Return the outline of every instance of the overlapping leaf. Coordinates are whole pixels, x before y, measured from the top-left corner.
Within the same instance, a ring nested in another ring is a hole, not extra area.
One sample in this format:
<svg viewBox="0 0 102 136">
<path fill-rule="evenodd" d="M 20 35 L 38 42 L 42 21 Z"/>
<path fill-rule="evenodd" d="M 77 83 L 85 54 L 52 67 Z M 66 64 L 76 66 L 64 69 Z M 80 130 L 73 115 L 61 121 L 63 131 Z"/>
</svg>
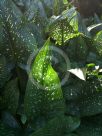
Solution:
<svg viewBox="0 0 102 136">
<path fill-rule="evenodd" d="M 102 118 L 101 114 L 98 116 L 94 116 L 89 118 L 85 118 L 83 119 L 80 127 L 78 128 L 77 133 L 78 135 L 83 136 L 91 136 L 89 135 L 94 136 L 101 136 L 102 134 L 102 127 L 101 116 Z"/>
<path fill-rule="evenodd" d="M 6 61 L 6 59 L 3 55 L 1 58 L 0 56 L 0 88 L 2 88 L 7 81 L 8 81 L 11 76 L 11 73 Z"/>
<path fill-rule="evenodd" d="M 68 116 L 70 117 L 62 116 L 58 116 L 60 117 L 57 117 L 48 122 L 45 127 L 42 128 L 30 135 L 33 136 L 39 136 L 39 135 L 43 136 L 47 135 L 46 136 L 50 135 L 51 136 L 56 136 L 54 135 L 58 136 L 61 136 L 65 134 L 65 133 L 69 133 L 73 131 L 78 128 L 80 124 L 80 120 L 78 118 L 72 117 Z"/>
<path fill-rule="evenodd" d="M 102 31 L 100 31 L 96 34 L 95 39 L 96 43 L 97 41 L 96 45 L 96 48 L 100 56 L 102 56 Z"/>
<path fill-rule="evenodd" d="M 101 81 L 102 83 L 101 77 L 100 79 L 92 80 L 92 79 L 88 81 L 83 83 L 84 82 L 78 82 L 80 83 L 76 82 L 75 85 L 76 89 L 74 89 L 71 85 L 65 89 L 66 94 L 65 98 L 69 101 L 68 105 L 68 109 L 67 109 L 70 114 L 81 116 L 89 116 L 98 114 L 102 112 L 101 106 L 102 104 L 101 98 L 102 96 L 101 88 L 102 89 Z"/>
<path fill-rule="evenodd" d="M 10 81 L 9 81 L 6 86 L 5 89 L 3 96 L 4 106 L 5 107 L 7 108 L 5 109 L 9 111 L 13 114 L 15 114 L 17 110 L 19 101 L 19 91 L 18 86 L 17 79 L 15 79 Z"/>
<path fill-rule="evenodd" d="M 0 39 L 1 46 L 0 53 L 1 54 L 7 57 L 8 60 L 9 58 L 9 61 L 12 61 L 16 63 L 26 63 L 28 58 L 30 54 L 30 53 L 34 51 L 34 48 L 36 51 L 36 41 L 33 34 L 30 31 L 25 25 L 23 19 L 23 14 L 21 12 L 14 3 L 10 0 L 10 1 L 5 0 L 0 2 L 0 6 L 2 10 L 0 12 L 1 17 L 0 15 L 1 26 L 0 28 L 2 33 Z"/>
<path fill-rule="evenodd" d="M 60 45 L 64 44 L 65 43 L 69 40 L 75 37 L 78 37 L 79 35 L 79 33 L 75 32 L 74 31 L 72 27 L 70 25 L 66 19 L 64 20 L 58 21 L 58 23 L 52 26 L 54 27 L 50 28 L 51 30 L 51 36 L 55 41 L 56 39 L 56 43 Z"/>
<path fill-rule="evenodd" d="M 67 41 L 71 39 L 79 36 L 80 34 L 78 31 L 78 24 L 77 11 L 76 13 L 75 8 L 72 8 L 63 12 L 62 13 L 61 15 L 56 17 L 57 18 L 53 20 L 55 21 L 51 24 L 50 29 L 50 33 L 51 37 L 55 40 L 57 44 L 62 45 L 67 42 Z"/>
<path fill-rule="evenodd" d="M 6 126 L 0 121 L 0 136 L 16 136 L 16 135 L 15 131 L 10 128 Z"/>
<path fill-rule="evenodd" d="M 45 113 L 45 115 L 51 112 L 53 112 L 52 113 L 56 111 L 56 109 L 63 112 L 64 109 L 63 96 L 61 88 L 60 81 L 57 74 L 52 67 L 50 61 L 50 40 L 48 39 L 44 46 L 40 51 L 36 57 L 36 58 L 33 64 L 32 63 L 32 67 L 28 82 L 26 90 L 25 99 L 25 111 L 28 117 L 32 117 L 32 116 L 40 114 Z"/>
</svg>

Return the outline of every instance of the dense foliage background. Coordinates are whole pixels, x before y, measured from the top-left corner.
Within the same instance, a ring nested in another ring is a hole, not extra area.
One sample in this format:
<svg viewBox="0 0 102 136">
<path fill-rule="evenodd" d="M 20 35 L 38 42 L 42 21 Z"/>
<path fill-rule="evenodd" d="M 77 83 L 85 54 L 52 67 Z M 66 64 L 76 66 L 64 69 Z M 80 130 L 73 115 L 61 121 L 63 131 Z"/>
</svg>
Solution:
<svg viewBox="0 0 102 136">
<path fill-rule="evenodd" d="M 102 136 L 102 19 L 96 14 L 93 16 L 85 19 L 81 17 L 80 13 L 78 13 L 75 7 L 71 5 L 71 3 L 66 0 L 0 0 L 0 136 Z M 66 75 L 68 75 L 66 81 L 62 87 L 61 82 Z"/>
</svg>

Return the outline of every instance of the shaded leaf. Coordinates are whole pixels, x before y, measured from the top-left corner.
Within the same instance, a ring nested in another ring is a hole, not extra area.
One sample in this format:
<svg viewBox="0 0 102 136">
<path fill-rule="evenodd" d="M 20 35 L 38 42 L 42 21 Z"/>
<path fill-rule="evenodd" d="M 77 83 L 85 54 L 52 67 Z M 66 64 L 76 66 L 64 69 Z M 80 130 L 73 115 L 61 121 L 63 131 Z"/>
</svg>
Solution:
<svg viewBox="0 0 102 136">
<path fill-rule="evenodd" d="M 0 88 L 2 88 L 6 82 L 10 79 L 11 75 L 11 73 L 6 61 L 6 59 L 3 55 L 1 58 L 0 56 Z"/>
<path fill-rule="evenodd" d="M 10 81 L 9 81 L 6 86 L 4 92 L 3 97 L 4 101 L 3 99 L 4 103 L 4 104 L 7 109 L 8 110 L 13 114 L 15 114 L 17 110 L 18 106 L 19 99 L 19 95 L 18 82 L 17 81 L 19 80 L 15 79 Z"/>
<path fill-rule="evenodd" d="M 11 1 L 4 0 L 4 2 L 1 2 L 0 5 L 2 10 L 0 11 L 2 24 L 3 24 L 3 27 L 1 27 L 2 33 L 0 40 L 0 43 L 3 44 L 3 45 L 0 51 L 1 54 L 6 56 L 8 60 L 14 63 L 26 63 L 31 52 L 32 52 L 37 49 L 37 46 L 36 41 L 34 37 L 30 31 L 27 26 L 25 28 L 25 23 L 22 18 L 23 18 L 23 15 L 17 6 L 10 0 Z"/>
<path fill-rule="evenodd" d="M 14 130 L 6 126 L 0 121 L 0 136 L 16 136 L 16 134 Z"/>
<path fill-rule="evenodd" d="M 86 118 L 87 119 L 83 119 L 81 124 L 77 131 L 77 134 L 81 136 L 101 136 L 102 134 L 102 125 L 97 122 L 101 122 L 101 118 L 99 115 L 99 118 L 96 122 L 92 121 L 91 120 Z M 94 121 L 96 117 L 93 117 L 93 119 Z"/>
<path fill-rule="evenodd" d="M 8 126 L 15 129 L 21 128 L 20 127 L 18 123 L 14 117 L 8 112 L 3 112 L 2 115 L 2 122 Z"/>
<path fill-rule="evenodd" d="M 50 135 L 51 136 L 61 136 L 65 133 L 69 133 L 73 131 L 74 130 L 79 126 L 80 122 L 77 118 L 72 117 L 68 116 L 70 117 L 62 116 L 58 116 L 60 117 L 57 117 L 48 122 L 45 126 L 45 127 L 42 128 L 30 135 L 33 136 L 39 136 L 39 135 L 43 136 L 47 135 L 46 136 Z"/>
</svg>

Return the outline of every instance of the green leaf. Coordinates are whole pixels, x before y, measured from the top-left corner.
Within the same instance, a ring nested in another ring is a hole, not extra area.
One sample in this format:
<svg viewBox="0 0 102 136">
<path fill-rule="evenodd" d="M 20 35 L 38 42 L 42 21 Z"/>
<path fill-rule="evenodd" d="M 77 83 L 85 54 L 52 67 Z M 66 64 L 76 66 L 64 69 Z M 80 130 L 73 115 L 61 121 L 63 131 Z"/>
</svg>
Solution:
<svg viewBox="0 0 102 136">
<path fill-rule="evenodd" d="M 95 42 L 96 40 L 96 46 L 95 44 L 96 49 L 100 56 L 102 56 L 102 31 L 99 31 L 94 38 Z"/>
<path fill-rule="evenodd" d="M 64 135 L 65 136 L 79 136 L 79 135 L 72 133 Z"/>
<path fill-rule="evenodd" d="M 18 106 L 19 99 L 19 95 L 18 82 L 17 81 L 19 80 L 15 79 L 10 81 L 9 81 L 5 87 L 4 94 L 3 93 L 3 98 L 4 104 L 7 110 L 8 110 L 13 114 L 15 114 L 17 110 Z"/>
<path fill-rule="evenodd" d="M 71 100 L 69 99 L 73 100 L 68 103 L 67 104 L 67 111 L 69 114 L 81 116 L 81 117 L 86 116 L 90 116 L 100 114 L 102 111 L 102 93 L 100 90 L 99 92 L 99 86 L 100 88 L 101 90 L 102 88 L 101 82 L 102 82 L 101 80 L 100 85 L 101 86 L 97 85 L 100 83 L 98 82 L 99 83 L 94 83 L 96 82 L 94 79 L 93 81 L 88 83 L 87 81 L 84 85 L 83 83 L 83 86 L 80 84 L 82 86 L 79 90 L 79 88 L 76 89 L 78 90 L 76 90 L 72 88 L 74 90 L 70 90 L 70 92 L 69 94 L 68 92 L 70 88 L 67 89 L 66 92 L 66 96 L 67 94 L 68 93 L 68 96 L 65 97 L 68 97 L 65 99 L 69 100 Z"/>
<path fill-rule="evenodd" d="M 91 36 L 90 32 L 88 32 L 86 24 L 84 20 L 79 13 L 78 15 L 77 13 L 78 21 L 78 30 L 79 32 L 84 34 L 85 35 L 90 38 Z"/>
<path fill-rule="evenodd" d="M 69 133 L 72 132 L 77 129 L 80 125 L 80 119 L 76 117 L 68 116 L 66 116 L 62 119 L 64 119 L 64 125 L 65 133 Z"/>
<path fill-rule="evenodd" d="M 60 112 L 58 111 L 64 111 L 64 107 L 63 96 L 61 88 L 60 81 L 57 74 L 52 67 L 50 61 L 50 44 L 51 44 L 49 39 L 48 39 L 42 48 L 39 52 L 35 59 L 35 61 L 33 62 L 29 78 L 27 85 L 26 91 L 25 98 L 24 102 L 25 112 L 29 119 L 31 117 L 38 116 L 39 114 L 43 114 L 45 115 L 50 113 L 55 113 L 59 114 Z"/>
<path fill-rule="evenodd" d="M 39 136 L 39 135 L 44 136 L 47 135 L 45 136 L 49 135 L 52 136 L 56 135 L 57 136 L 61 136 L 63 133 L 63 124 L 64 126 L 63 122 L 64 123 L 62 119 L 61 117 L 61 119 L 58 117 L 57 117 L 53 119 L 46 124 L 46 126 L 40 129 L 39 129 L 35 132 L 30 135 L 33 136 Z"/>
<path fill-rule="evenodd" d="M 42 84 L 43 79 L 44 77 L 43 76 L 47 69 L 48 65 L 50 61 L 50 57 L 49 54 L 50 56 L 49 52 L 50 54 L 49 50 L 50 52 L 49 48 L 50 44 L 51 44 L 49 38 L 47 42 L 46 40 L 46 42 L 42 48 L 39 52 L 35 59 L 35 61 L 33 62 L 31 71 L 35 79 L 36 80 L 40 83 Z"/>
<path fill-rule="evenodd" d="M 62 13 L 62 17 L 63 19 L 67 18 L 69 23 L 70 23 L 71 19 L 72 21 L 73 19 L 77 14 L 77 10 L 76 12 L 75 7 L 71 7 L 73 8 L 69 8 L 63 11 Z"/>
<path fill-rule="evenodd" d="M 65 100 L 75 100 L 79 98 L 82 93 L 84 84 L 83 85 L 83 80 L 78 79 L 78 80 L 76 83 L 74 80 L 72 85 L 70 85 L 63 87 L 63 92 Z M 80 81 L 79 82 L 79 80 L 80 80 Z"/>
<path fill-rule="evenodd" d="M 16 134 L 14 130 L 6 126 L 0 121 L 0 136 L 16 136 Z"/>
<path fill-rule="evenodd" d="M 102 120 L 101 122 L 102 116 L 98 115 L 100 116 L 95 116 L 97 117 L 94 116 L 88 119 L 88 118 L 82 120 L 82 122 L 80 126 L 77 130 L 78 131 L 76 131 L 79 136 L 101 136 L 102 134 Z M 96 118 L 98 120 L 95 121 Z M 91 120 L 92 118 L 93 120 Z M 100 118 L 97 118 L 98 117 Z"/>
<path fill-rule="evenodd" d="M 64 5 L 65 4 L 68 4 L 68 0 L 63 0 Z"/>
<path fill-rule="evenodd" d="M 97 92 L 97 93 L 91 96 L 89 96 L 89 97 L 84 99 L 79 102 L 80 112 L 81 116 L 89 116 L 98 114 L 102 112 L 102 107 L 101 109 L 102 103 L 102 93 L 101 92 Z"/>
<path fill-rule="evenodd" d="M 95 40 L 99 42 L 100 43 L 102 43 L 102 31 L 100 31 L 96 34 L 95 39 Z"/>
<path fill-rule="evenodd" d="M 74 31 L 78 32 L 79 27 L 78 24 L 79 23 L 78 20 L 78 15 L 77 11 L 73 8 L 74 12 L 73 10 L 74 13 L 71 15 L 72 17 L 71 21 L 70 19 L 70 24 L 73 28 Z"/>
<path fill-rule="evenodd" d="M 47 135 L 46 136 L 48 135 L 53 136 L 61 136 L 65 133 L 69 133 L 73 131 L 78 127 L 79 127 L 80 123 L 79 119 L 74 117 L 68 116 L 69 117 L 65 116 L 59 116 L 55 118 L 48 122 L 43 128 L 39 129 L 35 132 L 32 134 L 30 135 L 33 136 L 41 136 L 39 135 L 43 136 Z"/>
<path fill-rule="evenodd" d="M 54 14 L 55 15 L 59 15 L 60 9 L 60 1 L 58 0 L 54 0 L 54 5 L 53 9 L 54 11 L 53 10 Z"/>
<path fill-rule="evenodd" d="M 14 116 L 8 112 L 2 112 L 1 116 L 2 118 L 2 122 L 6 125 L 10 127 L 15 129 L 19 129 L 20 128 L 19 124 Z"/>
<path fill-rule="evenodd" d="M 9 1 L 5 0 L 3 1 L 5 2 L 1 2 L 0 5 L 1 9 L 0 14 L 1 14 L 0 21 L 1 22 L 0 25 L 1 32 L 2 32 L 0 36 L 0 41 L 1 47 L 0 54 L 5 56 L 10 62 L 17 63 L 21 63 L 26 64 L 27 61 L 30 54 L 37 49 L 37 46 L 35 38 L 30 31 L 26 24 L 25 20 L 21 19 L 23 18 L 23 14 L 22 13 L 19 9 L 14 3 L 12 0 Z"/>
<path fill-rule="evenodd" d="M 50 35 L 55 41 L 56 39 L 56 44 L 62 45 L 66 43 L 67 41 L 71 39 L 79 36 L 80 34 L 79 33 L 74 31 L 74 30 L 67 20 L 68 19 L 62 19 L 64 20 L 60 20 L 56 22 L 56 23 L 51 26 L 53 27 L 50 27 L 51 33 L 50 31 Z"/>
<path fill-rule="evenodd" d="M 11 73 L 7 64 L 6 59 L 4 56 L 1 56 L 0 59 L 0 88 L 2 88 L 7 81 L 8 81 L 11 76 Z"/>
<path fill-rule="evenodd" d="M 58 16 L 52 16 L 54 17 L 52 21 L 50 22 L 49 29 L 50 35 L 56 42 L 56 44 L 62 45 L 64 44 L 71 39 L 79 36 L 80 34 L 78 30 L 79 26 L 78 25 L 78 16 L 76 11 L 75 8 L 70 8 L 72 9 L 68 9 L 62 12 L 62 14 Z"/>
<path fill-rule="evenodd" d="M 26 115 L 24 113 L 21 117 L 21 121 L 24 125 L 26 123 L 27 119 Z"/>
<path fill-rule="evenodd" d="M 89 68 L 91 68 L 95 67 L 95 64 L 94 63 L 91 63 L 87 64 L 88 69 Z"/>
</svg>

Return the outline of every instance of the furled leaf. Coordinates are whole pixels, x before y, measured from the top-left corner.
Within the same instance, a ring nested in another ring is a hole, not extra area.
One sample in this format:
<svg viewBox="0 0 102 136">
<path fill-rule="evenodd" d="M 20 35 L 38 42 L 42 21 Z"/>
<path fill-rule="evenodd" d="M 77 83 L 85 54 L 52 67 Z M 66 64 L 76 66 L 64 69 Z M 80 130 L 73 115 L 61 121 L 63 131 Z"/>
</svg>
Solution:
<svg viewBox="0 0 102 136">
<path fill-rule="evenodd" d="M 25 104 L 25 112 L 28 117 L 32 117 L 37 116 L 42 113 L 46 115 L 47 114 L 51 112 L 54 113 L 55 111 L 58 115 L 59 114 L 58 111 L 63 111 L 64 109 L 63 96 L 61 88 L 60 81 L 57 74 L 52 67 L 50 63 L 50 44 L 50 40 L 48 39 L 46 43 L 45 43 L 43 47 L 39 52 L 35 59 L 35 60 L 32 65 L 32 67 L 29 78 L 26 90 L 25 99 L 24 106 Z M 57 113 L 56 111 L 57 108 Z"/>
</svg>

